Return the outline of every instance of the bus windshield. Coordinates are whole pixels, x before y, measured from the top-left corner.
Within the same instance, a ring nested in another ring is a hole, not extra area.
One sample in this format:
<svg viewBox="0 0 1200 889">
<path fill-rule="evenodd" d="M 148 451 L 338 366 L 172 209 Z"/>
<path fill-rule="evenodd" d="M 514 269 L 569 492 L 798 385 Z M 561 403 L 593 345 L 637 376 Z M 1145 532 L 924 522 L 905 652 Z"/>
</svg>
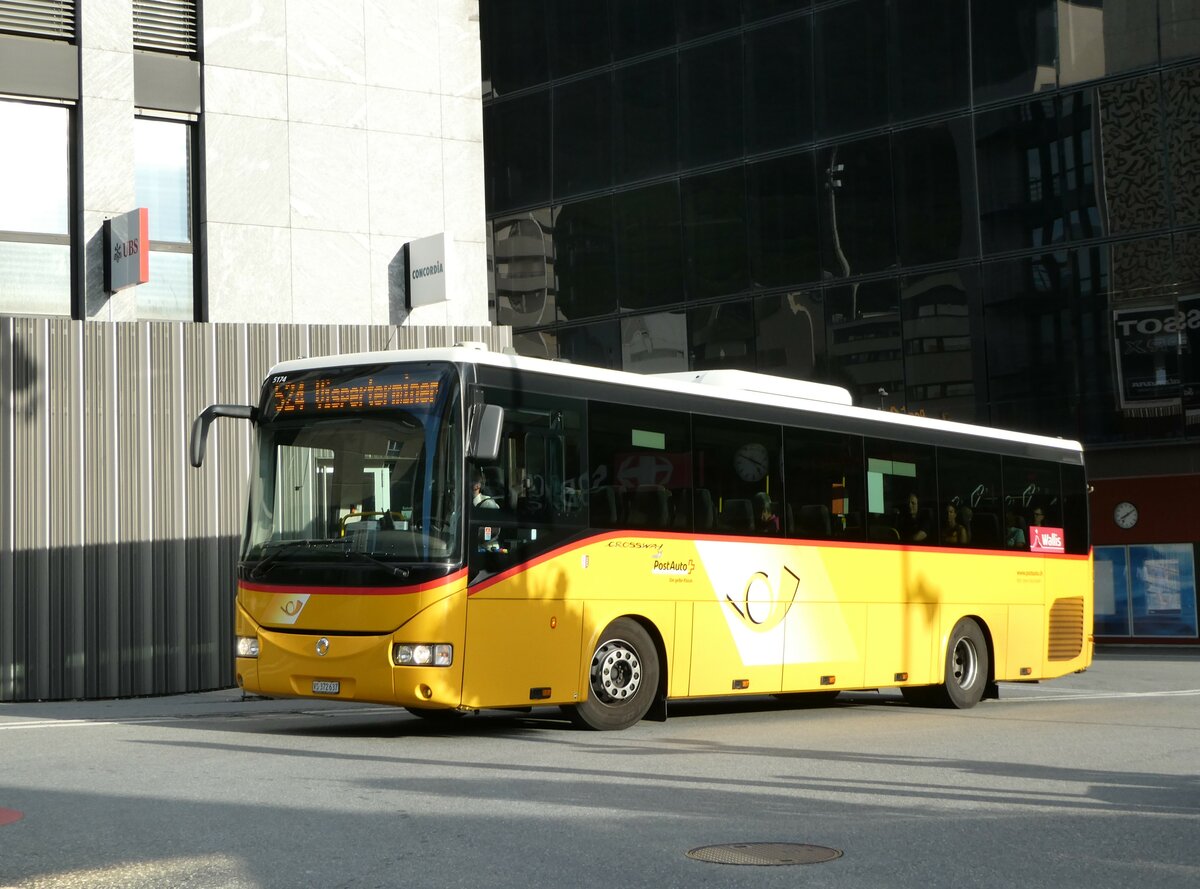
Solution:
<svg viewBox="0 0 1200 889">
<path fill-rule="evenodd" d="M 251 483 L 248 523 L 242 551 L 243 571 L 250 579 L 284 580 L 289 571 L 303 570 L 306 582 L 364 585 L 412 582 L 414 573 L 441 573 L 461 561 L 462 443 L 456 374 L 447 366 L 410 368 L 381 366 L 305 372 L 273 378 L 266 383 L 261 404 L 256 470 Z"/>
</svg>

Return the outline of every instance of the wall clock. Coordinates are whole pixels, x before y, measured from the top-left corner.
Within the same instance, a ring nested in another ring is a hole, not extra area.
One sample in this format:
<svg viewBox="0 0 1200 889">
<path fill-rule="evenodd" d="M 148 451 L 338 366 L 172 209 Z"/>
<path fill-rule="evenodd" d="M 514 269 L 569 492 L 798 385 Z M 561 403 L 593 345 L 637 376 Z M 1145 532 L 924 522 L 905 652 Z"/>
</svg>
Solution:
<svg viewBox="0 0 1200 889">
<path fill-rule="evenodd" d="M 1134 504 L 1128 501 L 1123 501 L 1114 506 L 1113 517 L 1114 521 L 1120 528 L 1129 529 L 1135 526 L 1139 517 L 1138 509 Z"/>
</svg>

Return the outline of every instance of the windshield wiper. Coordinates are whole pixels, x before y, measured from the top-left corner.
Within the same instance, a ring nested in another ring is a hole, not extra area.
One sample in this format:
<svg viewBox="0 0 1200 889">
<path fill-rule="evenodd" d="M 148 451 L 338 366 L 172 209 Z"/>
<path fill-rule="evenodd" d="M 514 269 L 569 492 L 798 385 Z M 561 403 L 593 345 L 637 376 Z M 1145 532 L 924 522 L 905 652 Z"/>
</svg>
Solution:
<svg viewBox="0 0 1200 889">
<path fill-rule="evenodd" d="M 263 576 L 273 569 L 284 553 L 297 549 L 309 549 L 321 545 L 340 543 L 338 539 L 307 539 L 305 540 L 281 541 L 274 543 L 264 544 L 262 550 L 272 549 L 269 553 L 257 562 L 250 570 L 249 576 L 252 580 Z"/>
<path fill-rule="evenodd" d="M 348 557 L 352 555 L 368 562 L 398 577 L 406 579 L 410 576 L 411 572 L 409 568 L 382 560 L 366 552 L 347 548 L 344 553 Z"/>
</svg>

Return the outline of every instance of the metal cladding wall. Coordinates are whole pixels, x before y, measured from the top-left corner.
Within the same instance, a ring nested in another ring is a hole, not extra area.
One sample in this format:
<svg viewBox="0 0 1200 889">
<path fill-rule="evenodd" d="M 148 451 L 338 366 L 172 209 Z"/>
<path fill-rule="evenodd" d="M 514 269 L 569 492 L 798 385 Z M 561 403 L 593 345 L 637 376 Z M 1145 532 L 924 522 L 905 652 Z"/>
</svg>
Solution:
<svg viewBox="0 0 1200 889">
<path fill-rule="evenodd" d="M 272 363 L 289 358 L 391 348 L 425 348 L 474 339 L 499 350 L 512 342 L 508 328 L 478 327 L 419 328 L 399 327 L 78 322 L 54 318 L 0 318 L 0 702 L 181 693 L 233 685 L 232 633 L 235 568 L 249 468 L 250 425 L 221 419 L 211 428 L 205 466 L 195 471 L 188 463 L 187 448 L 192 420 L 208 403 L 256 403 L 261 382 Z"/>
</svg>

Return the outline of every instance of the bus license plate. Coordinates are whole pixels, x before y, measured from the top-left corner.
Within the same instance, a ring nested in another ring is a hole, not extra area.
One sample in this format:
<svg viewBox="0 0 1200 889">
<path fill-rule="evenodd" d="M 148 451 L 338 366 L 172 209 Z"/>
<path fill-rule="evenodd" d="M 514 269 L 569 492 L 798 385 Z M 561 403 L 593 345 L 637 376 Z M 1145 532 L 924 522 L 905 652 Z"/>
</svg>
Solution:
<svg viewBox="0 0 1200 889">
<path fill-rule="evenodd" d="M 340 681 L 314 680 L 312 684 L 312 691 L 316 694 L 338 694 L 340 690 Z"/>
</svg>

